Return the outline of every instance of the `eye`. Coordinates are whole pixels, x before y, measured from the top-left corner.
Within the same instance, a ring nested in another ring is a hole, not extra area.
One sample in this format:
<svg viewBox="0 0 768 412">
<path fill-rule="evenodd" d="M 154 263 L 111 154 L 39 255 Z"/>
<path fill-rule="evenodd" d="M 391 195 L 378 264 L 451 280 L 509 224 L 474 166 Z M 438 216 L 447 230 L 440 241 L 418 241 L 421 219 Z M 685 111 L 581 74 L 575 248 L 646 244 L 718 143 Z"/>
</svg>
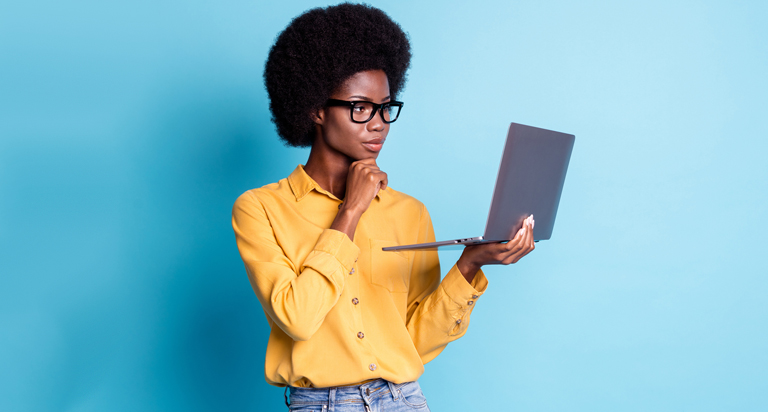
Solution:
<svg viewBox="0 0 768 412">
<path fill-rule="evenodd" d="M 357 102 L 353 107 L 353 112 L 356 113 L 369 113 L 372 109 L 373 111 L 373 106 L 368 102 Z"/>
</svg>

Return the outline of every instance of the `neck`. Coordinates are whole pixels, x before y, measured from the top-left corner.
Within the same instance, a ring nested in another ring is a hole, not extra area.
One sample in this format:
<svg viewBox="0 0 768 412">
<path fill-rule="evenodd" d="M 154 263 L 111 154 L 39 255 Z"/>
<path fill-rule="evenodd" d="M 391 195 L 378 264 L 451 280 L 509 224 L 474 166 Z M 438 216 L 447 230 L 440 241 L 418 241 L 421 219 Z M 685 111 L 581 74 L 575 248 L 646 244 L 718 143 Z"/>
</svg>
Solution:
<svg viewBox="0 0 768 412">
<path fill-rule="evenodd" d="M 344 199 L 346 191 L 347 178 L 349 171 L 349 167 L 354 160 L 326 145 L 323 138 L 317 137 L 314 142 L 308 159 L 304 168 L 305 172 L 322 188 L 340 199 Z"/>
</svg>

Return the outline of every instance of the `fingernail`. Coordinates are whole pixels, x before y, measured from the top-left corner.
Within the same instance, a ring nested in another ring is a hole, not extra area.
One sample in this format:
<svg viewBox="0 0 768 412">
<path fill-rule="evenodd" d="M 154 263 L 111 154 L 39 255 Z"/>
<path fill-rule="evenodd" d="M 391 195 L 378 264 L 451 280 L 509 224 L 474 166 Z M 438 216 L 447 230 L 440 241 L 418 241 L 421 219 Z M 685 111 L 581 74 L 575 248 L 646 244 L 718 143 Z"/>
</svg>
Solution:
<svg viewBox="0 0 768 412">
<path fill-rule="evenodd" d="M 531 223 L 532 223 L 531 226 L 532 228 L 535 227 L 535 220 L 532 220 Z"/>
<path fill-rule="evenodd" d="M 524 235 L 525 235 L 526 231 L 525 227 L 523 227 L 520 232 L 521 236 Z"/>
</svg>

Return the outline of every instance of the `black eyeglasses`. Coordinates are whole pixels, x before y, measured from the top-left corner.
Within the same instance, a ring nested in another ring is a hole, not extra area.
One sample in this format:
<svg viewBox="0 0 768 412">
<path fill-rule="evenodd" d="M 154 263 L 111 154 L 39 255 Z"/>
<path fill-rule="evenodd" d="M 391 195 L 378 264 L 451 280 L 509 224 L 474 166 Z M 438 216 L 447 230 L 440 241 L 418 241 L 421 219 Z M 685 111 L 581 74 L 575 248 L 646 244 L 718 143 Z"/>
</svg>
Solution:
<svg viewBox="0 0 768 412">
<path fill-rule="evenodd" d="M 367 101 L 349 101 L 334 99 L 328 99 L 325 106 L 335 106 L 350 107 L 350 119 L 356 123 L 365 123 L 371 120 L 380 109 L 380 115 L 383 121 L 388 124 L 396 121 L 404 102 L 395 101 L 391 101 L 380 104 Z"/>
</svg>

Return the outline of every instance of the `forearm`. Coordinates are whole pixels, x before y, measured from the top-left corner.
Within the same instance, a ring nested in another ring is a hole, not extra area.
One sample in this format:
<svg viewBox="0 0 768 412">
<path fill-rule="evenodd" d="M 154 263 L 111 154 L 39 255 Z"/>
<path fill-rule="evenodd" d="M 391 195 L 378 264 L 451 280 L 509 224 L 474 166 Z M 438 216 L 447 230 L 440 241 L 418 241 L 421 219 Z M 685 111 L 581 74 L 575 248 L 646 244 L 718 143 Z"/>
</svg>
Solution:
<svg viewBox="0 0 768 412">
<path fill-rule="evenodd" d="M 273 228 L 261 203 L 250 194 L 244 194 L 235 203 L 232 222 L 237 244 L 251 284 L 265 311 L 280 328 L 295 340 L 305 340 L 310 338 L 336 303 L 343 290 L 347 274 L 352 268 L 359 255 L 359 249 L 344 233 L 328 229 L 321 232 L 315 242 L 314 248 L 307 256 L 291 259 L 277 242 Z M 311 241 L 305 237 L 304 242 Z"/>
<path fill-rule="evenodd" d="M 358 208 L 352 208 L 343 203 L 336 217 L 332 223 L 330 229 L 336 230 L 340 232 L 345 233 L 350 240 L 354 240 L 354 235 L 361 216 L 364 210 L 362 211 Z"/>
<path fill-rule="evenodd" d="M 255 289 L 264 309 L 278 326 L 295 341 L 303 341 L 311 338 L 323 322 L 327 314 L 336 304 L 343 288 L 343 284 L 339 284 L 313 269 L 307 267 L 298 277 L 269 291 L 260 291 Z"/>
<path fill-rule="evenodd" d="M 475 303 L 484 292 L 487 287 L 487 280 L 480 270 L 476 272 L 473 284 L 468 283 L 461 273 L 458 267 L 454 266 L 448 273 L 433 292 L 421 299 L 409 315 L 407 326 L 414 344 L 424 363 L 428 362 L 440 353 L 446 345 L 464 335 L 468 327 L 470 315 Z"/>
<path fill-rule="evenodd" d="M 314 248 L 298 267 L 293 266 L 276 244 L 245 236 L 243 232 L 236 226 L 238 245 L 253 289 L 270 318 L 285 332 L 295 340 L 308 340 L 322 323 L 327 313 L 334 307 L 345 286 L 345 280 L 359 255 L 359 249 L 345 234 L 332 230 L 323 231 L 317 241 Z"/>
</svg>

